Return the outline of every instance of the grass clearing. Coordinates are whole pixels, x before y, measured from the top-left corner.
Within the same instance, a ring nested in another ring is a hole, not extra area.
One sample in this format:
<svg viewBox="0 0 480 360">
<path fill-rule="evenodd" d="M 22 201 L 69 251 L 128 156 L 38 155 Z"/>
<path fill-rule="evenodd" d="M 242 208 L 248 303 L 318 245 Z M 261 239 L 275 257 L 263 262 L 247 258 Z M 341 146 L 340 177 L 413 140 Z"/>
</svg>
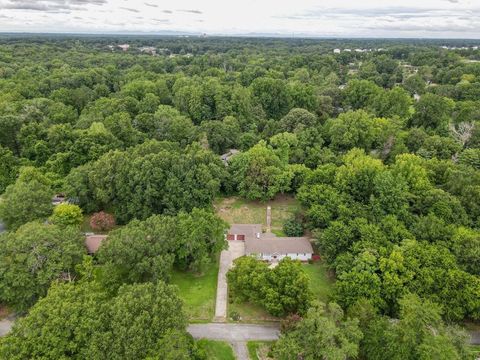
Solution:
<svg viewBox="0 0 480 360">
<path fill-rule="evenodd" d="M 184 309 L 190 321 L 210 321 L 213 317 L 214 313 L 216 292 L 218 269 L 218 263 L 213 263 L 206 269 L 202 275 L 189 272 L 175 270 L 172 275 L 171 279 L 171 283 L 179 287 L 179 297 L 184 301 Z"/>
<path fill-rule="evenodd" d="M 266 202 L 254 201 L 250 201 L 237 197 L 220 198 L 215 201 L 215 206 L 218 216 L 225 220 L 230 224 L 262 224 L 265 229 L 266 226 L 266 210 L 267 206 L 271 206 L 272 210 L 272 232 L 282 234 L 284 222 L 294 215 L 297 211 L 301 210 L 301 205 L 293 196 L 287 195 L 279 195 L 274 199 Z"/>
<path fill-rule="evenodd" d="M 272 342 L 268 341 L 249 341 L 248 343 L 247 341 L 247 346 L 250 359 L 251 360 L 265 360 L 274 359 L 268 356 L 270 352 L 271 348 L 274 343 L 272 340 Z"/>
<path fill-rule="evenodd" d="M 262 306 L 246 302 L 244 303 L 229 303 L 227 313 L 229 321 L 231 321 L 231 315 L 234 311 L 240 315 L 240 322 L 249 323 L 254 323 L 275 322 L 280 320 L 280 319 L 269 314 Z"/>
<path fill-rule="evenodd" d="M 308 275 L 310 279 L 310 284 L 313 292 L 316 298 L 317 299 L 323 302 L 329 302 L 332 292 L 333 281 L 328 273 L 325 263 L 319 261 L 312 264 L 304 264 L 303 267 L 305 271 Z"/>
<path fill-rule="evenodd" d="M 207 359 L 212 360 L 236 360 L 234 355 L 233 350 L 227 342 L 202 339 L 197 341 L 198 347 L 204 351 Z"/>
</svg>

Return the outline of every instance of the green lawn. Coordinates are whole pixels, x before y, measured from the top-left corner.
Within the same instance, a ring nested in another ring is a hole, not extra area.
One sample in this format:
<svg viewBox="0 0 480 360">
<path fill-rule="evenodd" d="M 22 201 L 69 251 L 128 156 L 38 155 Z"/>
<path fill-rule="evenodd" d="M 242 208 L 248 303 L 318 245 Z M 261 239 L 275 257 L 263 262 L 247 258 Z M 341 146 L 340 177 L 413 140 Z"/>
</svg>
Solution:
<svg viewBox="0 0 480 360">
<path fill-rule="evenodd" d="M 258 323 L 275 321 L 279 321 L 279 318 L 273 316 L 268 313 L 262 306 L 254 304 L 248 303 L 237 303 L 229 303 L 228 306 L 227 314 L 230 321 L 231 313 L 236 312 L 240 315 L 241 319 L 240 322 L 251 323 Z"/>
<path fill-rule="evenodd" d="M 330 278 L 327 271 L 326 266 L 321 262 L 316 262 L 312 264 L 303 264 L 304 269 L 310 278 L 310 282 L 312 290 L 314 294 L 317 299 L 323 302 L 327 302 L 330 298 L 332 293 L 332 286 L 333 282 Z"/>
<path fill-rule="evenodd" d="M 190 272 L 174 271 L 171 279 L 171 283 L 178 286 L 180 296 L 184 302 L 184 308 L 190 320 L 197 321 L 209 321 L 213 318 L 214 312 L 218 270 L 218 264 L 214 263 L 209 266 L 201 276 Z"/>
<path fill-rule="evenodd" d="M 247 341 L 247 346 L 250 359 L 251 360 L 262 360 L 273 359 L 268 356 L 268 355 L 270 351 L 271 347 L 274 342 L 260 341 L 249 341 L 248 343 Z"/>
<path fill-rule="evenodd" d="M 200 349 L 204 350 L 208 360 L 236 360 L 232 349 L 230 345 L 225 342 L 202 339 L 197 342 L 197 346 L 198 345 Z"/>
<path fill-rule="evenodd" d="M 271 206 L 272 210 L 272 228 L 273 232 L 282 231 L 283 223 L 302 208 L 299 203 L 293 196 L 285 195 L 279 195 L 274 199 L 266 202 L 254 201 L 250 201 L 237 197 L 219 198 L 214 204 L 218 215 L 230 224 L 262 224 L 265 228 L 266 224 L 266 210 L 267 206 Z"/>
</svg>

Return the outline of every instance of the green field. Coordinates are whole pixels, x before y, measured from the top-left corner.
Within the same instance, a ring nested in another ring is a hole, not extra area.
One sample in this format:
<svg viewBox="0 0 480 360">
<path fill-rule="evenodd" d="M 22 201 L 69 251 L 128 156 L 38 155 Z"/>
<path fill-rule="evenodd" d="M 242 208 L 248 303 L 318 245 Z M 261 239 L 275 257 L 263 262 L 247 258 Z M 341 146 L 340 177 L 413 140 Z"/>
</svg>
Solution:
<svg viewBox="0 0 480 360">
<path fill-rule="evenodd" d="M 312 290 L 317 300 L 324 302 L 329 302 L 332 292 L 332 288 L 333 280 L 330 278 L 325 265 L 321 262 L 316 262 L 312 264 L 303 264 L 304 269 L 309 276 Z"/>
<path fill-rule="evenodd" d="M 218 264 L 214 263 L 207 268 L 201 276 L 190 272 L 178 271 L 174 271 L 170 282 L 179 287 L 179 296 L 184 300 L 184 309 L 191 321 L 209 321 L 213 318 L 214 312 L 218 270 Z"/>
<path fill-rule="evenodd" d="M 247 341 L 247 346 L 250 359 L 251 360 L 262 360 L 273 359 L 269 357 L 268 356 L 268 355 L 272 345 L 275 342 L 259 341 L 249 341 L 248 343 Z"/>
<path fill-rule="evenodd" d="M 299 203 L 294 197 L 287 195 L 278 195 L 275 199 L 265 202 L 245 200 L 237 197 L 233 197 L 217 199 L 214 205 L 219 216 L 230 224 L 261 224 L 266 228 L 266 210 L 267 206 L 271 206 L 272 210 L 272 229 L 274 233 L 282 230 L 284 222 L 302 208 Z"/>
<path fill-rule="evenodd" d="M 225 342 L 202 339 L 197 342 L 197 346 L 198 345 L 200 349 L 204 350 L 208 360 L 236 360 L 232 349 L 230 345 Z"/>
</svg>

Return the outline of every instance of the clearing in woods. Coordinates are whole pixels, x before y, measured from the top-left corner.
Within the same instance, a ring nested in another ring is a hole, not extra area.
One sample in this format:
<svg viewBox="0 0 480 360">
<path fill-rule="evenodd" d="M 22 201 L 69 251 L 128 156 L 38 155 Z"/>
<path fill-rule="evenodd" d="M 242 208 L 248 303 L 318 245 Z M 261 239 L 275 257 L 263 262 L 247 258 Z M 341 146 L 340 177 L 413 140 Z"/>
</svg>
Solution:
<svg viewBox="0 0 480 360">
<path fill-rule="evenodd" d="M 230 224 L 261 224 L 266 228 L 266 210 L 267 206 L 271 206 L 272 210 L 272 233 L 281 232 L 283 227 L 284 222 L 301 210 L 301 206 L 297 200 L 292 196 L 288 195 L 278 195 L 275 199 L 264 202 L 256 201 L 250 201 L 237 197 L 220 198 L 215 201 L 214 205 L 218 216 L 225 220 Z"/>
</svg>

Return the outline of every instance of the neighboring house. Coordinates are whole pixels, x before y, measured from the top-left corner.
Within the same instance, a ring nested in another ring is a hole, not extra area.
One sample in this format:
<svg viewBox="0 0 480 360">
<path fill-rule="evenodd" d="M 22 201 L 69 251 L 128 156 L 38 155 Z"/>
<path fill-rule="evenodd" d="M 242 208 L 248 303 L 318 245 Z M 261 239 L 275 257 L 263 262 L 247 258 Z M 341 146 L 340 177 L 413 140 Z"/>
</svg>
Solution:
<svg viewBox="0 0 480 360">
<path fill-rule="evenodd" d="M 95 254 L 98 250 L 102 243 L 107 237 L 107 235 L 101 235 L 89 233 L 87 233 L 86 236 L 85 241 L 85 245 L 89 254 Z"/>
<path fill-rule="evenodd" d="M 52 199 L 52 205 L 56 206 L 57 205 L 64 203 L 66 200 L 66 199 L 65 195 L 61 194 L 56 194 Z"/>
<path fill-rule="evenodd" d="M 269 232 L 263 233 L 261 224 L 233 224 L 227 235 L 227 240 L 234 241 L 245 241 L 245 251 L 246 255 L 255 256 L 261 260 L 272 262 L 279 261 L 285 257 L 289 257 L 294 260 L 307 261 L 313 258 L 313 249 L 309 240 L 305 237 L 278 237 L 274 234 Z"/>
<path fill-rule="evenodd" d="M 229 152 L 226 153 L 220 156 L 221 160 L 223 161 L 225 165 L 228 165 L 229 160 L 235 155 L 239 153 L 240 153 L 240 151 L 236 149 L 230 149 Z"/>
</svg>

